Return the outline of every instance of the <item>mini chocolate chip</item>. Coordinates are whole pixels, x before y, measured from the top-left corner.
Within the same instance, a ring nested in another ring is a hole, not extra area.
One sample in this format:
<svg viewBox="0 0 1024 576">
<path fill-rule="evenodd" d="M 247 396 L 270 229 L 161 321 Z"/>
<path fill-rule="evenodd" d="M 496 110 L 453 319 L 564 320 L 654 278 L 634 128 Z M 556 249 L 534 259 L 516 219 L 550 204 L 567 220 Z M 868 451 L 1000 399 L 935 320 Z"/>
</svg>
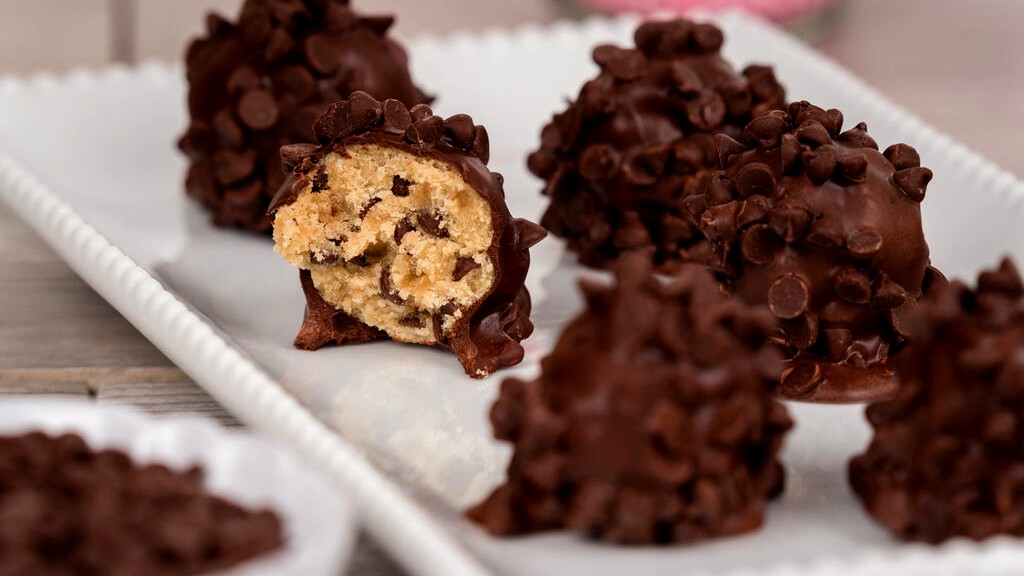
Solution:
<svg viewBox="0 0 1024 576">
<path fill-rule="evenodd" d="M 365 255 L 360 254 L 353 258 L 345 261 L 346 263 L 357 266 L 362 268 L 366 268 L 370 263 L 368 259 Z"/>
<path fill-rule="evenodd" d="M 771 170 L 767 165 L 760 163 L 753 163 L 744 167 L 737 175 L 735 182 L 737 192 L 741 198 L 745 198 L 754 195 L 769 197 L 773 196 L 776 183 L 774 175 Z"/>
<path fill-rule="evenodd" d="M 474 130 L 474 138 L 472 146 L 473 153 L 486 165 L 489 161 L 490 156 L 489 141 L 489 137 L 486 128 L 483 126 L 476 126 Z"/>
<path fill-rule="evenodd" d="M 310 260 L 315 264 L 326 265 L 335 264 L 339 260 L 339 256 L 333 253 L 323 254 L 311 251 L 309 255 Z"/>
<path fill-rule="evenodd" d="M 876 231 L 869 228 L 858 228 L 849 233 L 846 240 L 847 248 L 854 257 L 865 260 L 873 258 L 879 253 L 883 245 L 883 237 Z"/>
<path fill-rule="evenodd" d="M 822 185 L 830 179 L 834 171 L 837 164 L 837 160 L 834 147 L 829 145 L 819 147 L 815 150 L 808 150 L 803 153 L 803 160 L 805 168 L 805 172 L 809 180 L 816 185 Z"/>
<path fill-rule="evenodd" d="M 829 220 L 820 220 L 812 225 L 806 239 L 809 244 L 826 249 L 836 249 L 843 246 L 844 240 L 841 233 L 834 223 Z"/>
<path fill-rule="evenodd" d="M 611 174 L 619 163 L 619 155 L 615 148 L 607 144 L 596 144 L 586 148 L 580 155 L 579 166 L 580 175 L 588 180 L 596 182 L 603 180 Z M 553 160 L 557 163 L 557 158 Z"/>
<path fill-rule="evenodd" d="M 413 328 L 422 328 L 425 326 L 425 322 L 423 318 L 419 316 L 406 316 L 399 319 L 398 323 L 402 326 Z"/>
<path fill-rule="evenodd" d="M 384 102 L 384 121 L 386 126 L 390 129 L 404 132 L 412 123 L 412 118 L 407 107 L 401 101 L 393 99 L 389 99 Z"/>
<path fill-rule="evenodd" d="M 809 395 L 817 388 L 822 379 L 822 372 L 820 366 L 814 362 L 800 362 L 792 366 L 787 368 L 783 371 L 781 379 L 782 392 L 785 396 L 797 398 Z"/>
<path fill-rule="evenodd" d="M 705 193 L 705 201 L 708 206 L 718 206 L 732 201 L 736 196 L 736 191 L 734 183 L 726 176 L 724 172 L 716 172 L 709 181 Z"/>
<path fill-rule="evenodd" d="M 798 350 L 807 350 L 817 342 L 819 335 L 819 323 L 817 318 L 814 314 L 808 313 L 804 313 L 796 318 L 789 320 L 780 320 L 779 323 L 785 336 L 785 344 Z"/>
<path fill-rule="evenodd" d="M 398 175 L 394 175 L 392 182 L 392 186 L 391 190 L 394 195 L 400 197 L 407 197 L 410 193 L 409 189 L 412 183 L 411 181 L 405 179 Z"/>
<path fill-rule="evenodd" d="M 329 178 L 326 169 L 321 165 L 317 170 L 312 181 L 311 190 L 314 194 L 320 192 L 329 188 Z"/>
<path fill-rule="evenodd" d="M 234 120 L 234 116 L 229 109 L 223 109 L 214 114 L 212 126 L 217 136 L 218 141 L 222 147 L 240 147 L 244 142 L 245 136 L 243 131 Z"/>
<path fill-rule="evenodd" d="M 718 50 L 724 42 L 724 36 L 721 30 L 714 25 L 703 23 L 697 23 L 692 30 L 691 37 L 696 47 L 705 52 L 713 52 Z"/>
<path fill-rule="evenodd" d="M 703 87 L 703 81 L 692 65 L 683 61 L 676 61 L 671 64 L 669 71 L 672 81 L 672 85 L 679 93 L 685 97 L 695 96 L 700 93 Z"/>
<path fill-rule="evenodd" d="M 593 50 L 593 60 L 606 71 L 618 80 L 627 81 L 637 80 L 647 74 L 647 58 L 639 50 L 631 49 L 625 49 L 612 45 L 600 45 Z"/>
<path fill-rule="evenodd" d="M 714 90 L 707 89 L 700 92 L 696 98 L 688 100 L 685 105 L 687 118 L 693 126 L 701 130 L 711 130 L 720 125 L 726 116 L 726 105 L 720 95 Z"/>
<path fill-rule="evenodd" d="M 715 143 L 721 167 L 725 168 L 727 163 L 732 156 L 742 153 L 748 150 L 747 146 L 725 134 L 720 133 L 715 135 Z"/>
<path fill-rule="evenodd" d="M 297 100 L 302 101 L 312 96 L 316 89 L 316 79 L 304 66 L 290 66 L 280 71 L 277 76 L 279 84 L 288 93 L 294 96 Z"/>
<path fill-rule="evenodd" d="M 839 271 L 834 278 L 834 288 L 836 293 L 845 301 L 855 304 L 865 304 L 869 301 L 871 294 L 871 284 L 869 279 L 864 273 L 852 268 L 848 268 Z"/>
<path fill-rule="evenodd" d="M 420 209 L 415 212 L 416 223 L 423 232 L 429 235 L 440 238 L 449 238 L 449 233 L 443 223 L 443 215 L 436 210 Z"/>
<path fill-rule="evenodd" d="M 238 116 L 245 125 L 254 130 L 263 130 L 271 128 L 277 123 L 279 116 L 279 109 L 272 93 L 266 90 L 259 89 L 246 92 L 239 101 L 237 109 Z"/>
<path fill-rule="evenodd" d="M 334 34 L 352 29 L 356 25 L 358 18 L 347 5 L 331 3 L 326 10 L 324 19 L 326 23 L 327 31 Z"/>
<path fill-rule="evenodd" d="M 264 44 L 269 36 L 273 27 L 273 23 L 269 11 L 262 6 L 254 4 L 247 4 L 239 18 L 239 27 L 241 28 L 244 40 L 251 45 L 256 46 Z"/>
<path fill-rule="evenodd" d="M 403 305 L 407 303 L 407 301 L 401 297 L 392 285 L 389 267 L 383 267 L 379 279 L 379 290 L 380 296 L 386 300 L 399 305 Z"/>
<path fill-rule="evenodd" d="M 862 153 L 853 153 L 841 156 L 838 160 L 838 164 L 837 169 L 839 174 L 848 181 L 856 183 L 865 181 L 867 166 L 867 160 Z"/>
<path fill-rule="evenodd" d="M 851 330 L 844 328 L 827 328 L 823 330 L 825 347 L 827 356 L 831 361 L 836 362 L 842 361 L 845 357 L 847 351 L 853 341 L 853 335 Z"/>
<path fill-rule="evenodd" d="M 372 208 L 378 204 L 383 200 L 378 197 L 372 197 L 361 209 L 359 215 L 360 218 L 365 218 Z"/>
<path fill-rule="evenodd" d="M 749 262 L 756 265 L 769 265 L 784 246 L 784 241 L 768 226 L 764 224 L 756 224 L 748 228 L 743 234 L 740 246 L 742 256 Z"/>
<path fill-rule="evenodd" d="M 789 127 L 789 118 L 785 111 L 777 110 L 772 110 L 753 119 L 744 130 L 744 134 L 759 141 L 762 146 L 768 148 L 776 146 L 779 142 L 782 135 Z"/>
<path fill-rule="evenodd" d="M 409 109 L 411 122 L 415 123 L 430 117 L 433 116 L 433 112 L 430 106 L 426 104 L 418 104 Z"/>
<path fill-rule="evenodd" d="M 893 165 L 896 170 L 903 170 L 909 168 L 915 168 L 920 166 L 921 162 L 918 152 L 912 147 L 906 144 L 898 143 L 890 146 L 882 153 Z"/>
<path fill-rule="evenodd" d="M 304 51 L 306 60 L 312 68 L 323 76 L 328 76 L 336 72 L 341 64 L 338 52 L 333 45 L 329 37 L 323 34 L 314 34 L 307 38 L 304 44 Z"/>
<path fill-rule="evenodd" d="M 525 250 L 535 245 L 548 236 L 547 230 L 536 224 L 525 219 L 519 218 L 515 218 L 512 224 L 516 229 L 518 233 L 518 238 L 517 247 L 521 250 Z"/>
<path fill-rule="evenodd" d="M 362 91 L 355 91 L 349 98 L 348 120 L 355 131 L 364 130 L 369 128 L 377 124 L 383 116 L 383 108 L 380 102 L 367 93 Z"/>
<path fill-rule="evenodd" d="M 795 132 L 798 141 L 813 148 L 828 144 L 832 141 L 831 136 L 828 131 L 820 122 L 809 120 L 800 125 Z"/>
<path fill-rule="evenodd" d="M 758 196 L 752 196 L 747 200 L 743 201 L 739 210 L 736 215 L 736 224 L 737 228 L 743 228 L 752 224 L 766 221 L 769 217 L 766 200 L 762 197 Z"/>
<path fill-rule="evenodd" d="M 420 120 L 416 121 L 405 131 L 405 139 L 410 142 L 430 146 L 434 145 L 440 139 L 443 129 L 443 120 L 437 116 L 430 116 Z"/>
<path fill-rule="evenodd" d="M 802 167 L 802 157 L 805 147 L 801 144 L 793 134 L 788 133 L 783 135 L 780 146 L 780 150 L 782 163 L 782 170 L 784 174 L 797 174 Z"/>
<path fill-rule="evenodd" d="M 875 140 L 867 134 L 867 125 L 862 122 L 854 127 L 840 134 L 837 139 L 841 142 L 853 147 L 870 148 L 878 151 L 878 146 Z"/>
<path fill-rule="evenodd" d="M 264 56 L 267 61 L 272 63 L 277 61 L 288 55 L 293 49 L 295 45 L 294 41 L 290 35 L 282 28 L 276 28 L 271 34 L 264 51 Z"/>
<path fill-rule="evenodd" d="M 348 101 L 340 101 L 330 105 L 327 110 L 318 118 L 313 126 L 314 132 L 321 143 L 327 143 L 333 140 L 340 138 L 349 134 L 351 130 L 348 118 L 349 106 Z"/>
<path fill-rule="evenodd" d="M 214 175 L 218 182 L 224 185 L 234 184 L 252 175 L 256 168 L 256 161 L 255 152 L 251 150 L 242 152 L 226 149 L 215 153 L 213 157 Z"/>
<path fill-rule="evenodd" d="M 482 266 L 471 257 L 459 257 L 456 261 L 453 272 L 452 279 L 455 281 L 460 281 L 471 272 L 481 267 Z"/>
<path fill-rule="evenodd" d="M 907 291 L 900 285 L 888 277 L 883 275 L 882 281 L 875 290 L 872 300 L 872 304 L 882 308 L 890 309 L 898 307 L 907 301 L 908 297 Z"/>
<path fill-rule="evenodd" d="M 471 117 L 465 114 L 458 114 L 448 118 L 444 122 L 443 135 L 456 147 L 462 149 L 471 149 L 475 133 L 475 126 Z"/>
<path fill-rule="evenodd" d="M 395 17 L 390 15 L 375 15 L 371 16 L 366 16 L 361 18 L 361 22 L 366 26 L 372 30 L 379 36 L 384 36 L 387 32 L 395 23 Z"/>
<path fill-rule="evenodd" d="M 898 171 L 892 176 L 898 187 L 912 199 L 920 203 L 925 197 L 927 185 L 931 181 L 933 174 L 930 169 L 921 167 L 910 167 Z"/>
<path fill-rule="evenodd" d="M 416 229 L 407 216 L 397 223 L 395 227 L 394 237 L 396 243 L 400 244 L 404 236 L 408 233 Z"/>
<path fill-rule="evenodd" d="M 559 161 L 558 157 L 549 151 L 541 149 L 534 152 L 529 155 L 527 161 L 527 166 L 531 173 L 540 178 L 546 179 L 552 176 L 558 168 Z M 584 162 L 581 154 L 581 172 L 582 174 Z M 588 177 L 585 173 L 583 177 Z"/>
<path fill-rule="evenodd" d="M 791 319 L 799 317 L 808 309 L 810 297 L 808 286 L 806 280 L 796 274 L 788 273 L 781 276 L 774 281 L 769 289 L 768 296 L 768 307 L 776 317 L 784 319 Z"/>
</svg>

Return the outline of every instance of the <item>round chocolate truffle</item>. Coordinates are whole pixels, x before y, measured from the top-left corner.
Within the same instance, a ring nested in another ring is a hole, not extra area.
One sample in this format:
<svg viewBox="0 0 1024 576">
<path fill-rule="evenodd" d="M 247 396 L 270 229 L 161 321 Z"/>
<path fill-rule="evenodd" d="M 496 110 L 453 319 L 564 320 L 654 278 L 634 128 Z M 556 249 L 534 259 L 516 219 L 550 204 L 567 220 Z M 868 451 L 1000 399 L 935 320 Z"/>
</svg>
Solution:
<svg viewBox="0 0 1024 576">
<path fill-rule="evenodd" d="M 280 169 L 279 148 L 286 144 L 313 141 L 312 124 L 329 104 L 345 98 L 358 89 L 380 98 L 396 98 L 410 105 L 430 101 L 411 81 L 405 51 L 385 34 L 393 22 L 393 17 L 363 17 L 353 12 L 344 0 L 245 0 L 236 24 L 212 13 L 208 18 L 207 35 L 192 42 L 186 55 L 190 125 L 178 144 L 190 161 L 185 191 L 210 211 L 214 225 L 241 228 L 257 232 L 270 232 L 271 223 L 265 209 L 285 178 Z"/>
<path fill-rule="evenodd" d="M 710 273 L 697 264 L 683 265 L 668 282 L 652 274 L 649 254 L 628 253 L 616 265 L 617 284 L 611 287 L 585 280 L 581 284 L 587 303 L 586 310 L 567 327 L 552 352 L 541 362 L 542 374 L 535 380 L 506 379 L 490 414 L 496 437 L 515 445 L 506 482 L 467 514 L 493 534 L 506 535 L 567 528 L 620 544 L 688 542 L 751 531 L 761 526 L 767 499 L 782 492 L 784 472 L 777 458 L 785 432 L 792 426 L 784 406 L 772 398 L 781 365 L 781 354 L 769 341 L 775 322 L 770 312 L 724 296 Z"/>
<path fill-rule="evenodd" d="M 275 250 L 300 269 L 308 305 L 307 319 L 295 342 L 299 348 L 315 349 L 329 343 L 344 344 L 388 337 L 396 341 L 442 347 L 455 352 L 469 376 L 484 377 L 499 368 L 519 363 L 525 354 L 519 342 L 532 332 L 529 296 L 524 284 L 529 264 L 528 249 L 547 234 L 540 226 L 511 216 L 505 203 L 502 175 L 488 171 L 489 144 L 486 130 L 463 113 L 443 120 L 422 104 L 409 109 L 399 100 L 378 101 L 365 92 L 355 92 L 350 99 L 332 105 L 314 126 L 319 145 L 292 145 L 282 149 L 282 159 L 292 173 L 273 202 Z"/>
<path fill-rule="evenodd" d="M 997 270 L 982 272 L 974 292 L 957 280 L 935 290 L 905 315 L 904 324 L 911 342 L 893 363 L 901 386 L 894 400 L 870 405 L 866 413 L 875 434 L 866 452 L 850 461 L 849 476 L 854 492 L 862 499 L 869 513 L 901 539 L 937 543 L 957 535 L 978 539 L 1000 534 L 1024 536 L 1024 419 L 1024 285 L 1019 274 L 1008 259 Z"/>
<path fill-rule="evenodd" d="M 722 134 L 717 137 L 723 170 L 713 173 L 702 194 L 687 198 L 687 207 L 698 219 L 712 249 L 710 262 L 730 291 L 749 303 L 767 305 L 779 322 L 777 340 L 788 356 L 779 391 L 784 397 L 827 402 L 867 401 L 893 394 L 896 384 L 886 360 L 905 343 L 896 318 L 903 305 L 917 300 L 931 281 L 942 277 L 929 266 L 929 252 L 922 230 L 920 207 L 932 171 L 922 167 L 915 149 L 899 143 L 880 153 L 863 123 L 841 133 L 843 118 L 839 110 L 824 110 L 805 102 L 791 104 L 787 111 L 772 111 L 755 118 L 737 139 Z"/>
<path fill-rule="evenodd" d="M 684 261 L 704 261 L 703 235 L 692 217 L 683 208 L 681 199 L 699 188 L 699 179 L 718 166 L 714 135 L 721 131 L 736 137 L 756 113 L 784 106 L 784 92 L 768 66 L 749 66 L 740 75 L 718 53 L 724 37 L 717 27 L 683 20 L 644 23 L 635 31 L 635 49 L 604 45 L 596 48 L 592 56 L 602 71 L 584 85 L 577 100 L 542 130 L 541 147 L 528 158 L 530 172 L 545 180 L 544 194 L 551 200 L 540 224 L 565 240 L 584 265 L 604 268 L 623 250 L 640 249 L 651 251 L 662 270 Z"/>
</svg>

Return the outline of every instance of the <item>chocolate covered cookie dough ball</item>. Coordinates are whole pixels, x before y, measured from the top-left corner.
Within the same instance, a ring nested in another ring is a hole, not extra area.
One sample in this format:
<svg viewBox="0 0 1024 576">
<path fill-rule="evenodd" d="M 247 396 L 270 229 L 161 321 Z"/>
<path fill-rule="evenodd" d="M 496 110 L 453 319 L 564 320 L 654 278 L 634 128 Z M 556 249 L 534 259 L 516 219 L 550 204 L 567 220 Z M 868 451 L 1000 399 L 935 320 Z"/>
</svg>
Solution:
<svg viewBox="0 0 1024 576">
<path fill-rule="evenodd" d="M 583 86 L 577 100 L 543 129 L 540 148 L 529 157 L 529 170 L 546 181 L 543 193 L 551 199 L 540 224 L 565 240 L 584 265 L 604 268 L 622 251 L 641 248 L 651 251 L 663 270 L 684 261 L 703 261 L 706 252 L 701 231 L 682 205 L 682 199 L 699 188 L 699 180 L 718 165 L 714 134 L 722 131 L 735 137 L 756 113 L 784 106 L 784 92 L 768 66 L 750 66 L 739 74 L 718 53 L 724 37 L 718 27 L 682 20 L 643 23 L 635 32 L 636 48 L 597 46 L 592 55 L 602 71 Z"/>
<path fill-rule="evenodd" d="M 395 98 L 409 105 L 430 101 L 411 81 L 404 50 L 386 35 L 394 17 L 386 16 L 364 17 L 353 12 L 344 0 L 246 0 L 235 23 L 213 14 L 208 17 L 207 35 L 191 42 L 186 59 L 189 86 L 188 105 L 191 123 L 178 145 L 191 161 L 185 190 L 211 212 L 213 224 L 269 233 L 271 225 L 265 209 L 283 181 L 278 153 L 281 145 L 313 141 L 312 123 L 329 105 L 360 89 L 380 98 Z"/>
<path fill-rule="evenodd" d="M 506 535 L 558 529 L 573 529 L 603 540 L 624 543 L 663 543 L 688 542 L 751 531 L 761 526 L 767 499 L 781 493 L 784 475 L 777 457 L 786 431 L 792 426 L 784 406 L 773 399 L 782 357 L 769 342 L 775 323 L 769 311 L 725 297 L 710 273 L 698 265 L 686 265 L 667 283 L 652 274 L 649 256 L 635 253 L 624 255 L 616 265 L 617 285 L 609 286 L 581 281 L 588 308 L 567 327 L 550 355 L 543 359 L 541 376 L 531 381 L 507 379 L 491 412 L 496 438 L 513 443 L 514 451 L 506 482 L 467 514 L 493 534 Z"/>
<path fill-rule="evenodd" d="M 521 361 L 524 353 L 519 342 L 531 333 L 530 300 L 524 283 L 529 265 L 528 249 L 546 235 L 541 227 L 510 215 L 504 200 L 503 177 L 486 169 L 490 149 L 486 130 L 464 114 L 441 119 L 424 104 L 409 109 L 398 100 L 379 101 L 359 91 L 348 100 L 333 105 L 314 125 L 319 145 L 294 145 L 282 149 L 282 157 L 291 175 L 273 202 L 275 250 L 300 270 L 308 305 L 307 318 L 294 344 L 303 349 L 316 349 L 328 343 L 342 344 L 389 338 L 397 341 L 446 348 L 454 352 L 469 375 L 478 378 Z"/>
<path fill-rule="evenodd" d="M 722 134 L 717 137 L 723 170 L 712 175 L 702 195 L 687 198 L 687 207 L 698 220 L 711 246 L 711 263 L 731 292 L 751 304 L 767 305 L 781 324 L 777 339 L 788 357 L 780 388 L 782 396 L 817 401 L 848 402 L 878 399 L 894 393 L 896 383 L 886 361 L 905 343 L 897 317 L 906 304 L 916 301 L 933 281 L 941 281 L 941 275 L 929 267 L 929 251 L 922 231 L 920 205 L 933 173 L 921 166 L 917 151 L 902 143 L 880 152 L 862 124 L 842 132 L 843 114 L 801 102 L 789 105 L 788 111 L 773 111 L 755 118 L 737 139 Z"/>
<path fill-rule="evenodd" d="M 901 539 L 937 543 L 957 535 L 980 539 L 999 534 L 1024 536 L 1024 420 L 1024 283 L 1008 259 L 998 269 L 980 274 L 976 291 L 957 281 L 938 289 L 907 314 L 905 325 L 911 343 L 894 361 L 901 386 L 895 400 L 871 405 L 866 414 L 876 433 L 866 452 L 850 461 L 849 474 L 853 490 L 863 501 L 869 513 Z"/>
</svg>

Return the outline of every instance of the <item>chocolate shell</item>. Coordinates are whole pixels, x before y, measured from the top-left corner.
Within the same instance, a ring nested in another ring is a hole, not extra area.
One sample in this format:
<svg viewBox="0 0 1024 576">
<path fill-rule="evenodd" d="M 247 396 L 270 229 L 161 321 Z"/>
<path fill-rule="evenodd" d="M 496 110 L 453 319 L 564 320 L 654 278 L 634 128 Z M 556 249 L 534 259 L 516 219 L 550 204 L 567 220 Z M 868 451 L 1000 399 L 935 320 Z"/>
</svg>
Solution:
<svg viewBox="0 0 1024 576">
<path fill-rule="evenodd" d="M 241 228 L 256 232 L 270 232 L 271 223 L 265 212 L 271 198 L 284 181 L 279 162 L 279 148 L 285 144 L 313 141 L 312 124 L 329 105 L 360 89 L 380 98 L 396 98 L 411 106 L 431 100 L 411 82 L 405 51 L 387 35 L 392 16 L 358 16 L 343 0 L 246 0 L 235 23 L 214 14 L 208 15 L 206 36 L 193 40 L 186 55 L 190 125 L 178 144 L 190 161 L 185 191 L 210 211 L 214 225 Z"/>
<path fill-rule="evenodd" d="M 588 308 L 565 329 L 535 380 L 506 379 L 490 414 L 496 438 L 514 445 L 506 482 L 467 515 L 496 536 L 564 529 L 578 531 L 603 540 L 624 543 L 678 543 L 743 533 L 761 526 L 767 500 L 783 491 L 784 471 L 777 458 L 786 431 L 792 426 L 784 406 L 772 398 L 781 365 L 781 353 L 769 342 L 776 321 L 768 311 L 724 296 L 710 273 L 698 264 L 684 265 L 667 283 L 653 275 L 648 254 L 624 254 L 616 265 L 617 283 L 613 286 L 581 281 Z"/>
<path fill-rule="evenodd" d="M 904 326 L 911 343 L 895 359 L 894 367 L 901 384 L 897 396 L 890 401 L 869 405 L 867 415 L 875 434 L 866 452 L 850 461 L 849 475 L 852 488 L 871 515 L 900 539 L 936 543 L 958 536 L 981 539 L 1000 534 L 1024 536 L 1024 419 L 1024 285 L 1019 274 L 1008 259 L 996 270 L 982 272 L 974 291 L 957 280 L 937 289 L 906 315 Z"/>
<path fill-rule="evenodd" d="M 602 71 L 582 87 L 578 99 L 543 128 L 540 148 L 527 159 L 530 172 L 545 180 L 544 193 L 551 201 L 540 223 L 555 235 L 564 238 L 584 266 L 607 267 L 623 250 L 648 249 L 663 270 L 685 261 L 703 261 L 706 251 L 699 226 L 683 208 L 682 199 L 700 189 L 700 181 L 718 166 L 714 135 L 720 132 L 736 137 L 756 113 L 785 106 L 784 93 L 770 67 L 750 66 L 739 74 L 718 53 L 724 36 L 715 26 L 682 20 L 643 23 L 635 32 L 635 49 L 604 45 L 596 48 L 592 56 Z"/>
<path fill-rule="evenodd" d="M 547 234 L 537 225 L 511 216 L 505 203 L 502 176 L 488 171 L 489 143 L 486 129 L 464 114 L 442 119 L 423 104 L 410 109 L 397 100 L 380 101 L 361 91 L 332 106 L 314 124 L 318 143 L 282 147 L 281 157 L 290 175 L 273 201 L 275 249 L 300 270 L 307 301 L 307 317 L 294 345 L 312 350 L 328 344 L 349 344 L 385 338 L 448 349 L 456 354 L 468 375 L 479 378 L 521 361 L 525 352 L 519 343 L 532 332 L 529 295 L 524 284 L 529 265 L 529 249 Z"/>
<path fill-rule="evenodd" d="M 887 360 L 905 344 L 898 316 L 933 283 L 945 281 L 929 264 L 929 250 L 922 231 L 920 205 L 933 173 L 921 166 L 917 151 L 902 143 L 880 152 L 863 123 L 842 132 L 843 114 L 801 102 L 789 105 L 788 111 L 772 111 L 755 118 L 737 139 L 723 134 L 716 137 L 723 170 L 714 173 L 701 194 L 687 199 L 687 207 L 698 221 L 711 246 L 711 263 L 731 292 L 751 304 L 767 305 L 781 323 L 777 339 L 788 357 L 779 392 L 787 398 L 829 402 L 871 401 L 891 395 L 897 387 Z"/>
</svg>

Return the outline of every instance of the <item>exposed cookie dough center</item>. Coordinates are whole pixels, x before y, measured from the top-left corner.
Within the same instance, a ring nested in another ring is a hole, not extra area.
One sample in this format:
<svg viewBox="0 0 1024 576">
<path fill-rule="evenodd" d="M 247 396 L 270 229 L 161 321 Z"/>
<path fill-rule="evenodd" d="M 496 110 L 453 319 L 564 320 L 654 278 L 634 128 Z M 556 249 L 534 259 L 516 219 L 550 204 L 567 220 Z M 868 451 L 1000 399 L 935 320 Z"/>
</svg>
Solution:
<svg viewBox="0 0 1024 576">
<path fill-rule="evenodd" d="M 326 301 L 361 321 L 382 330 L 396 340 L 428 344 L 436 343 L 438 331 L 445 336 L 466 308 L 490 292 L 495 280 L 495 268 L 487 253 L 493 239 L 490 205 L 449 164 L 383 146 L 359 145 L 325 156 L 295 201 L 277 211 L 274 230 L 275 250 L 293 265 L 310 270 L 315 285 Z"/>
</svg>

